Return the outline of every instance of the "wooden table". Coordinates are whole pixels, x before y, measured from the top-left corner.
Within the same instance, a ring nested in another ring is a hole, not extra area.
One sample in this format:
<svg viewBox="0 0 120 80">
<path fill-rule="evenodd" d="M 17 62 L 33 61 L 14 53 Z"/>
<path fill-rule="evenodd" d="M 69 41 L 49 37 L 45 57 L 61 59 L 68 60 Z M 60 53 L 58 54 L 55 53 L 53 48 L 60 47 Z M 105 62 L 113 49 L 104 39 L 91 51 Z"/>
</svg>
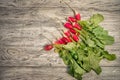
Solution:
<svg viewBox="0 0 120 80">
<path fill-rule="evenodd" d="M 71 10 L 63 3 L 60 3 L 59 0 L 0 0 L 0 80 L 76 80 L 68 74 L 66 72 L 66 67 L 62 61 L 59 57 L 53 50 L 49 52 L 41 51 L 42 47 L 49 42 L 44 36 L 48 36 L 47 37 L 52 40 L 56 40 L 55 39 L 52 35 L 53 34 L 58 37 L 60 37 L 60 35 L 56 28 L 56 27 L 60 27 L 60 21 L 55 18 L 59 18 L 62 22 L 68 16 L 73 15 Z M 102 73 L 98 76 L 92 71 L 89 73 L 83 76 L 83 80 L 120 80 L 120 0 L 64 0 L 70 5 L 79 12 L 80 12 L 83 20 L 88 19 L 91 15 L 95 13 L 99 13 L 104 15 L 105 19 L 101 24 L 106 30 L 108 30 L 110 35 L 114 36 L 115 40 L 114 44 L 110 46 L 105 47 L 109 52 L 114 53 L 117 55 L 117 59 L 114 61 L 110 62 L 106 60 L 102 60 L 101 65 L 103 70 Z"/>
</svg>

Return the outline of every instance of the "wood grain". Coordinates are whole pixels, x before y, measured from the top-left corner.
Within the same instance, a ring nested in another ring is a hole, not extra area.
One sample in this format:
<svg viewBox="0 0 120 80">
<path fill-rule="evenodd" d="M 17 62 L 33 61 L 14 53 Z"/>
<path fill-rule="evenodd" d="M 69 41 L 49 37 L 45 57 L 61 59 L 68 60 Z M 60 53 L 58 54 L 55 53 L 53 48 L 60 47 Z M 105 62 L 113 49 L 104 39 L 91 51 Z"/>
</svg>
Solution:
<svg viewBox="0 0 120 80">
<path fill-rule="evenodd" d="M 60 3 L 60 0 L 52 0 L 54 1 L 48 0 L 0 0 L 0 80 L 53 80 L 75 80 L 75 79 L 66 73 L 66 67 L 61 59 L 60 59 L 58 54 L 54 53 L 54 51 L 46 52 L 42 50 L 41 50 L 45 44 L 49 43 L 49 42 L 45 37 L 45 36 L 54 41 L 55 37 L 51 35 L 53 34 L 57 37 L 60 37 L 60 35 L 56 28 L 56 27 L 60 27 L 60 21 L 56 19 L 56 17 L 60 19 L 60 20 L 64 22 L 66 17 L 69 16 L 73 15 L 72 11 L 63 3 Z M 120 62 L 120 26 L 120 0 L 89 0 L 91 1 L 85 0 L 64 0 L 69 4 L 76 10 L 81 13 L 81 16 L 83 20 L 89 18 L 92 14 L 97 13 L 104 15 L 105 19 L 101 24 L 105 29 L 109 31 L 109 34 L 113 36 L 115 39 L 115 43 L 112 45 L 106 47 L 106 51 L 107 49 L 110 53 L 114 53 L 118 56 L 116 60 L 111 62 L 106 60 L 102 60 L 100 64 L 102 66 L 103 71 L 101 75 L 97 76 L 93 71 L 83 76 L 83 80 L 120 80 Z"/>
<path fill-rule="evenodd" d="M 1 50 L 0 61 L 0 65 L 3 66 L 65 66 L 63 62 L 59 57 L 58 54 L 54 53 L 52 52 L 54 51 L 49 52 L 45 52 L 43 51 L 42 53 L 37 50 L 37 49 L 35 50 L 31 48 L 27 47 L 28 48 L 23 47 L 25 48 L 13 48 L 9 47 L 11 48 L 5 48 Z M 114 61 L 112 61 L 102 60 L 100 64 L 102 65 L 100 66 L 116 66 L 120 67 L 120 62 L 119 64 L 120 58 L 119 51 L 111 51 L 112 53 L 116 53 L 117 57 L 118 58 Z"/>
<path fill-rule="evenodd" d="M 34 80 L 32 79 L 37 80 L 49 80 L 47 79 L 52 80 L 76 80 L 70 76 L 70 75 L 66 73 L 67 71 L 66 72 L 66 67 L 2 67 L 1 69 L 0 67 L 1 76 L 0 74 L 0 79 L 5 80 Z M 97 80 L 95 79 L 100 80 L 118 80 L 120 79 L 119 74 L 120 76 L 120 68 L 116 67 L 102 67 L 103 71 L 100 75 L 95 74 L 92 70 L 91 72 L 86 74 L 83 76 L 83 80 Z"/>
<path fill-rule="evenodd" d="M 120 1 L 118 0 L 104 0 L 106 1 L 102 0 L 94 0 L 90 1 L 86 0 L 74 0 L 76 1 L 68 0 L 64 0 L 73 7 L 81 7 L 81 9 L 93 9 L 91 8 L 96 9 L 102 9 L 102 11 L 105 10 L 109 10 L 111 11 L 116 10 L 116 11 L 120 9 L 120 4 L 119 6 Z M 27 1 L 29 0 L 1 0 L 0 3 L 0 7 L 62 7 L 60 6 L 65 7 L 67 6 L 63 3 L 60 3 L 60 0 L 53 0 L 55 1 L 47 0 L 33 0 L 35 1 L 31 0 Z"/>
</svg>

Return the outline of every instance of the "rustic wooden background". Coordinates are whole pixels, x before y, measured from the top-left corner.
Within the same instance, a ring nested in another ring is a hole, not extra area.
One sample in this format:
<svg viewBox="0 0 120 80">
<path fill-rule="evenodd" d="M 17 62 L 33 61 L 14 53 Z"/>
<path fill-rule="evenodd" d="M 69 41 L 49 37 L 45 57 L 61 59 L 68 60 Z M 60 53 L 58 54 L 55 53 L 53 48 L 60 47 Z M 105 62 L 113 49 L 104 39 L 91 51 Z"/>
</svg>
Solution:
<svg viewBox="0 0 120 80">
<path fill-rule="evenodd" d="M 45 44 L 49 43 L 49 41 L 42 35 L 44 35 L 51 39 L 51 40 L 55 40 L 51 34 L 52 33 L 56 36 L 60 36 L 59 32 L 57 30 L 56 32 L 56 27 L 60 27 L 60 23 L 56 18 L 56 17 L 64 21 L 64 18 L 73 14 L 72 13 L 71 11 L 66 5 L 62 3 L 61 4 L 59 0 L 0 0 L 0 80 L 76 80 L 68 74 L 66 72 L 66 67 L 62 61 L 57 54 L 52 51 L 48 52 L 42 51 L 40 51 Z M 86 19 L 90 17 L 91 15 L 95 13 L 99 13 L 104 15 L 105 19 L 101 24 L 107 30 L 108 30 L 110 35 L 114 36 L 115 40 L 115 43 L 111 46 L 107 46 L 106 49 L 112 53 L 114 53 L 117 55 L 117 59 L 114 61 L 110 62 L 106 60 L 102 60 L 101 64 L 103 71 L 100 76 L 96 75 L 93 71 L 83 76 L 83 80 L 120 80 L 120 0 L 64 0 L 80 13 L 81 13 L 82 19 Z"/>
</svg>

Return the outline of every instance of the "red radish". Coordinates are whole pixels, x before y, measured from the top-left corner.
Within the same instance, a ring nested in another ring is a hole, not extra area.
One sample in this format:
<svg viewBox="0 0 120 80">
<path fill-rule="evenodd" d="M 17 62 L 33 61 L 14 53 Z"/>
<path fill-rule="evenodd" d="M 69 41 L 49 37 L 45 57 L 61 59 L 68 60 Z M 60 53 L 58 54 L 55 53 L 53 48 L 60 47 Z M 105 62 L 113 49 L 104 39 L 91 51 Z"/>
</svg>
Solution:
<svg viewBox="0 0 120 80">
<path fill-rule="evenodd" d="M 73 35 L 72 37 L 74 41 L 78 42 L 79 40 L 78 36 L 77 35 Z"/>
<path fill-rule="evenodd" d="M 70 29 L 69 31 L 74 34 L 78 33 L 73 29 Z"/>
<path fill-rule="evenodd" d="M 71 35 L 70 31 L 69 30 L 63 33 L 68 37 L 72 36 Z"/>
<path fill-rule="evenodd" d="M 81 18 L 81 17 L 79 13 L 75 15 L 75 18 L 78 20 L 82 19 Z"/>
<path fill-rule="evenodd" d="M 71 39 L 67 37 L 67 41 L 69 42 L 73 42 L 72 41 Z"/>
<path fill-rule="evenodd" d="M 71 39 L 67 37 L 63 37 L 62 40 L 66 43 L 73 41 Z"/>
<path fill-rule="evenodd" d="M 66 37 L 62 37 L 61 40 L 63 41 L 67 44 L 68 43 L 68 39 Z"/>
<path fill-rule="evenodd" d="M 60 39 L 56 41 L 55 44 L 67 44 L 65 42 Z"/>
<path fill-rule="evenodd" d="M 81 26 L 77 23 L 75 23 L 74 22 L 73 27 L 79 29 L 77 30 L 81 30 Z"/>
<path fill-rule="evenodd" d="M 69 29 L 73 28 L 72 24 L 68 22 L 67 21 L 64 25 L 64 27 L 68 28 Z"/>
<path fill-rule="evenodd" d="M 68 17 L 68 21 L 71 22 L 76 22 L 77 20 L 73 17 Z"/>
<path fill-rule="evenodd" d="M 69 38 L 67 37 L 63 37 L 61 38 L 54 43 L 57 44 L 66 44 L 70 42 L 71 42 L 73 41 Z"/>
<path fill-rule="evenodd" d="M 48 44 L 44 46 L 44 50 L 47 51 L 51 50 L 53 47 L 53 45 L 52 44 Z"/>
</svg>

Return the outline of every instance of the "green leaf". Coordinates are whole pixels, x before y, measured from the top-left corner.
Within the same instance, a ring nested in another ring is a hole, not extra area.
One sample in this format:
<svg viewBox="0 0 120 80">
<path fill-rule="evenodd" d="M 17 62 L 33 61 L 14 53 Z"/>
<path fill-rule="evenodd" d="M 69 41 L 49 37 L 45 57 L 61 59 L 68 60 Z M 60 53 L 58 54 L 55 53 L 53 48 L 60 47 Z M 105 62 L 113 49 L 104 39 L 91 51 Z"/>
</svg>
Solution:
<svg viewBox="0 0 120 80">
<path fill-rule="evenodd" d="M 92 39 L 87 39 L 87 44 L 91 47 L 95 47 L 95 45 L 94 41 L 90 40 Z"/>
<path fill-rule="evenodd" d="M 82 80 L 82 75 L 81 77 L 78 73 L 74 73 L 74 77 L 78 80 Z"/>
<path fill-rule="evenodd" d="M 93 41 L 95 41 L 95 44 L 100 47 L 103 48 L 104 48 L 105 45 L 98 40 L 99 39 L 93 38 Z"/>
<path fill-rule="evenodd" d="M 90 22 L 93 24 L 98 24 L 104 20 L 104 19 L 103 15 L 99 14 L 95 14 L 90 18 Z"/>
<path fill-rule="evenodd" d="M 79 64 L 83 59 L 84 57 L 84 50 L 80 49 L 77 51 L 78 61 Z"/>
<path fill-rule="evenodd" d="M 98 74 L 100 74 L 102 70 L 101 69 L 99 65 L 99 63 L 101 59 L 101 58 L 97 56 L 91 52 L 89 55 L 90 63 L 92 69 Z"/>
<path fill-rule="evenodd" d="M 60 57 L 61 57 L 66 65 L 69 65 L 69 60 L 70 62 L 68 55 L 67 57 L 68 52 L 65 50 L 61 50 L 63 51 L 59 52 Z"/>
<path fill-rule="evenodd" d="M 97 26 L 97 27 L 93 29 L 93 33 L 96 35 L 100 35 L 100 34 L 104 35 L 108 35 L 108 32 L 106 30 L 102 30 L 104 29 L 100 26 Z"/>
<path fill-rule="evenodd" d="M 92 31 L 92 28 L 93 30 L 96 26 L 91 25 L 88 21 L 79 21 L 77 22 L 81 25 L 79 26 L 82 26 L 82 29 L 86 29 L 90 31 Z"/>
<path fill-rule="evenodd" d="M 99 26 L 93 29 L 93 31 L 94 35 L 98 38 L 102 38 L 104 36 L 108 36 L 108 31 L 105 30 L 101 27 Z"/>
<path fill-rule="evenodd" d="M 80 67 L 73 57 L 69 54 L 68 55 L 70 60 L 72 60 L 72 64 L 71 62 L 70 67 L 73 67 L 71 68 L 70 69 L 69 73 L 73 74 L 73 75 L 76 79 L 81 80 L 82 78 L 82 76 L 85 72 L 86 74 L 86 71 Z M 71 71 L 71 69 L 72 69 L 72 70 Z"/>
<path fill-rule="evenodd" d="M 81 77 L 86 71 L 79 66 L 76 62 L 75 60 L 74 62 L 73 66 L 74 64 L 75 73 L 78 73 Z"/>
<path fill-rule="evenodd" d="M 83 59 L 83 63 L 82 67 L 88 72 L 92 69 L 91 68 L 89 57 L 84 57 Z"/>
<path fill-rule="evenodd" d="M 73 65 L 76 66 L 75 69 L 75 73 L 77 73 L 82 76 L 86 71 L 76 64 Z"/>
<path fill-rule="evenodd" d="M 112 45 L 114 42 L 114 38 L 111 36 L 102 36 L 104 37 L 99 37 L 99 39 L 101 39 L 105 44 L 106 45 Z"/>
<path fill-rule="evenodd" d="M 85 53 L 85 50 L 81 50 L 81 48 L 77 54 L 78 58 L 77 62 L 85 71 L 89 72 L 91 70 L 90 63 L 88 62 L 90 62 L 88 57 L 85 55 L 88 53 Z M 87 48 L 86 47 L 86 49 L 87 49 Z"/>
<path fill-rule="evenodd" d="M 103 29 L 103 28 L 99 26 L 97 27 L 94 29 L 93 28 L 93 32 L 95 35 L 100 41 L 106 45 L 110 45 L 114 43 L 114 38 L 113 37 L 108 35 L 108 31 L 104 30 Z"/>
<path fill-rule="evenodd" d="M 64 48 L 68 50 L 70 50 L 76 47 L 75 43 L 71 42 L 71 43 L 66 44 L 68 45 L 63 45 L 63 49 Z"/>
<path fill-rule="evenodd" d="M 92 69 L 99 75 L 102 71 L 101 67 L 99 66 L 96 67 Z"/>
<path fill-rule="evenodd" d="M 110 54 L 106 51 L 103 52 L 103 57 L 110 61 L 112 61 L 116 59 L 116 55 L 114 54 Z"/>
</svg>

